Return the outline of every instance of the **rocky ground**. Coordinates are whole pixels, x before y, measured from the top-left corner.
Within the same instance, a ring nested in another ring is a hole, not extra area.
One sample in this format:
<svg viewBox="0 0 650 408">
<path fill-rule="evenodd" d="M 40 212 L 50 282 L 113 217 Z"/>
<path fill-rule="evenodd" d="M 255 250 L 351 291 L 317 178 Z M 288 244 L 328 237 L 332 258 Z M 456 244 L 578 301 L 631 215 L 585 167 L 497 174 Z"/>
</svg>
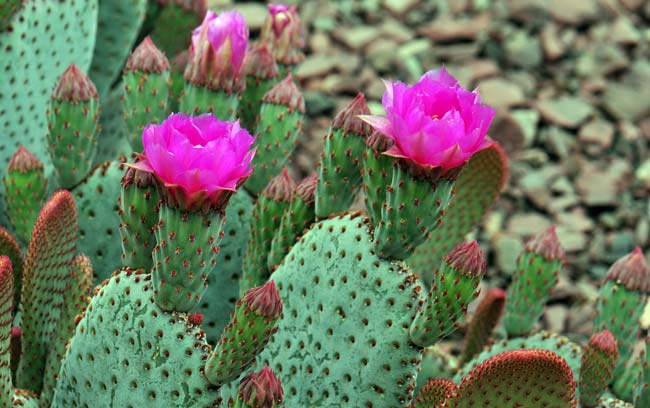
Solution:
<svg viewBox="0 0 650 408">
<path fill-rule="evenodd" d="M 444 65 L 466 87 L 479 88 L 484 101 L 500 111 L 489 133 L 507 149 L 510 159 L 510 180 L 501 200 L 484 223 L 480 238 L 491 259 L 490 285 L 506 285 L 515 267 L 515 260 L 526 239 L 554 223 L 568 256 L 567 265 L 546 315 L 546 326 L 557 331 L 588 332 L 597 285 L 612 262 L 637 246 L 650 247 L 650 222 L 648 209 L 650 181 L 650 0 L 346 0 L 336 1 L 314 0 L 299 2 L 300 14 L 309 34 L 306 60 L 296 73 L 304 90 L 309 116 L 305 133 L 294 159 L 294 167 L 304 175 L 314 169 L 331 117 L 360 91 L 364 92 L 374 112 L 382 113 L 380 101 L 384 88 L 381 78 L 413 82 L 424 72 Z M 264 3 L 237 2 L 234 6 L 244 13 L 253 30 L 259 29 L 266 13 Z"/>
</svg>

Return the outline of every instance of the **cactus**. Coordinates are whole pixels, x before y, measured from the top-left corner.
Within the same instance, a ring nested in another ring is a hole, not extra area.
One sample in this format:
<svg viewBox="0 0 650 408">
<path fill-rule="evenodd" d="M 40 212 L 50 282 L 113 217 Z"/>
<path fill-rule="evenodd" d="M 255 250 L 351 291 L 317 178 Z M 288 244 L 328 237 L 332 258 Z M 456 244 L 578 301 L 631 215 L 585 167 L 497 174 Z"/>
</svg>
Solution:
<svg viewBox="0 0 650 408">
<path fill-rule="evenodd" d="M 56 172 L 59 187 L 69 189 L 73 187 L 87 175 L 92 165 L 96 149 L 96 134 L 99 117 L 98 94 L 95 86 L 87 76 L 72 63 L 62 75 L 52 96 L 52 102 L 49 111 L 48 130 L 48 151 Z"/>
<path fill-rule="evenodd" d="M 20 296 L 23 272 L 22 271 L 22 262 L 23 264 L 21 249 L 20 245 L 14 236 L 9 233 L 6 229 L 0 227 L 0 255 L 7 256 L 12 266 L 12 274 L 14 278 L 13 287 L 14 295 L 13 304 L 15 312 L 20 302 Z"/>
<path fill-rule="evenodd" d="M 445 259 L 443 264 L 436 273 L 436 279 L 431 285 L 431 289 L 426 297 L 425 304 L 417 313 L 410 327 L 410 338 L 416 344 L 422 347 L 431 346 L 455 330 L 457 320 L 465 314 L 469 302 L 478 296 L 478 286 L 486 268 L 486 264 L 482 252 L 475 241 L 471 243 L 460 243 Z"/>
<path fill-rule="evenodd" d="M 246 76 L 246 86 L 242 94 L 241 102 L 238 107 L 238 113 L 243 127 L 250 129 L 256 128 L 257 124 L 258 116 L 264 95 L 279 81 L 280 75 L 276 64 L 271 53 L 266 45 L 251 48 L 247 53 L 244 63 L 244 67 Z"/>
<path fill-rule="evenodd" d="M 591 407 L 597 405 L 599 398 L 607 388 L 613 377 L 613 372 L 616 366 L 618 355 L 618 350 L 615 337 L 607 330 L 605 330 L 592 336 L 583 351 L 580 376 L 581 380 L 579 386 L 581 403 L 583 407 Z"/>
<path fill-rule="evenodd" d="M 289 75 L 264 95 L 260 110 L 256 133 L 257 137 L 257 152 L 254 162 L 256 170 L 245 185 L 247 189 L 256 195 L 267 185 L 271 178 L 278 174 L 288 159 L 295 146 L 296 139 L 301 132 L 305 109 L 304 98 Z"/>
<path fill-rule="evenodd" d="M 465 363 L 482 350 L 484 346 L 488 344 L 489 338 L 503 313 L 506 299 L 505 291 L 497 288 L 493 288 L 488 291 L 476 309 L 467 330 L 465 337 L 465 343 L 460 360 Z"/>
<path fill-rule="evenodd" d="M 321 218 L 333 213 L 345 211 L 351 206 L 357 192 L 361 186 L 361 168 L 366 144 L 364 139 L 371 134 L 371 127 L 361 120 L 358 116 L 370 113 L 363 94 L 359 93 L 353 101 L 336 116 L 325 139 L 319 167 L 318 183 L 316 191 L 315 212 L 317 217 Z"/>
<path fill-rule="evenodd" d="M 124 85 L 123 107 L 125 118 L 129 131 L 129 142 L 134 152 L 142 152 L 143 148 L 141 136 L 145 125 L 149 123 L 160 123 L 167 115 L 168 108 L 167 104 L 170 91 L 170 69 L 169 62 L 164 54 L 155 46 L 150 37 L 146 37 L 130 56 L 124 69 L 123 81 Z"/>
<path fill-rule="evenodd" d="M 17 236 L 23 242 L 28 242 L 39 210 L 44 201 L 47 183 L 43 173 L 43 166 L 42 162 L 21 145 L 14 154 L 9 163 L 7 174 L 3 179 L 3 183 L 7 196 L 7 214 Z"/>
<path fill-rule="evenodd" d="M 504 318 L 504 325 L 509 336 L 518 336 L 525 335 L 531 332 L 536 322 L 543 313 L 543 307 L 549 296 L 549 291 L 556 285 L 558 275 L 564 261 L 564 253 L 558 241 L 554 225 L 529 241 L 518 259 L 517 270 L 510 288 Z"/>
<path fill-rule="evenodd" d="M 12 407 L 13 388 L 12 385 L 10 344 L 11 346 L 11 329 L 13 317 L 13 307 L 14 290 L 13 286 L 14 278 L 12 268 L 12 263 L 9 257 L 5 256 L 0 256 L 0 407 Z"/>
<path fill-rule="evenodd" d="M 447 379 L 432 379 L 422 388 L 416 397 L 412 407 L 415 408 L 423 408 L 443 406 L 456 390 L 457 387 L 455 383 Z"/>
</svg>

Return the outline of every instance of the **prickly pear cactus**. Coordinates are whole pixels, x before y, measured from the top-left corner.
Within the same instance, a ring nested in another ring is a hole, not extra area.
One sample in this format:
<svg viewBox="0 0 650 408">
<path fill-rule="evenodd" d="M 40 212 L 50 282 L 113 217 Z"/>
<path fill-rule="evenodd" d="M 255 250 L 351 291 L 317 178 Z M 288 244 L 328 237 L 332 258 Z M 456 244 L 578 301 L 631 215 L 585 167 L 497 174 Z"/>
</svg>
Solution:
<svg viewBox="0 0 650 408">
<path fill-rule="evenodd" d="M 205 340 L 203 331 L 189 322 L 187 313 L 166 313 L 154 303 L 151 275 L 143 272 L 126 269 L 117 273 L 95 290 L 95 295 L 78 324 L 59 374 L 60 379 L 55 392 L 52 407 L 149 407 L 153 406 L 206 408 L 217 405 L 218 395 L 203 376 L 203 368 L 210 349 Z"/>
<path fill-rule="evenodd" d="M 121 181 L 125 168 L 119 162 L 113 161 L 96 166 L 88 177 L 74 189 L 73 195 L 77 203 L 79 218 L 79 250 L 90 257 L 94 271 L 100 280 L 106 279 L 114 271 L 122 266 L 121 258 L 122 250 L 119 230 L 118 201 L 121 190 Z"/>
<path fill-rule="evenodd" d="M 258 358 L 258 364 L 267 364 L 282 378 L 286 407 L 326 407 L 359 406 L 388 407 L 408 406 L 411 400 L 421 356 L 421 349 L 409 342 L 408 329 L 417 307 L 422 301 L 417 279 L 403 264 L 380 259 L 374 251 L 369 220 L 359 214 L 347 214 L 316 223 L 296 244 L 279 267 L 272 275 L 284 304 L 284 313 L 278 325 L 278 331 Z"/>
<path fill-rule="evenodd" d="M 52 168 L 46 151 L 47 117 L 46 113 L 53 87 L 62 73 L 71 63 L 75 63 L 81 70 L 86 71 L 90 64 L 95 38 L 98 4 L 98 0 L 63 0 L 54 2 L 46 1 L 34 1 L 27 3 L 13 16 L 10 29 L 0 32 L 0 67 L 3 79 L 0 83 L 0 126 L 3 130 L 2 143 L 4 148 L 0 150 L 0 176 L 3 175 L 10 157 L 21 144 L 26 145 L 45 165 L 46 175 Z M 7 225 L 4 213 L 4 188 L 0 185 L 0 224 Z"/>
</svg>

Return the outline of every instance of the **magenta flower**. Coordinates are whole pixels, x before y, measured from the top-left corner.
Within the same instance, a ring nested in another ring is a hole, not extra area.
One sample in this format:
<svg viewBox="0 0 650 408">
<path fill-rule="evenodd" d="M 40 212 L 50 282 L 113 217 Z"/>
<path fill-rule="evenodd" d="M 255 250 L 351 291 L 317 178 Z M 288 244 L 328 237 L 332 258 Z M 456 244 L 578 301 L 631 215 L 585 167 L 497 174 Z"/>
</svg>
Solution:
<svg viewBox="0 0 650 408">
<path fill-rule="evenodd" d="M 162 189 L 163 196 L 169 205 L 191 211 L 213 209 L 222 210 L 233 192 L 253 171 L 251 164 L 255 151 L 251 148 L 255 139 L 248 131 L 240 127 L 239 122 L 228 122 L 220 121 L 210 114 L 193 117 L 180 114 L 171 114 L 162 124 L 150 124 L 144 129 L 142 137 L 144 152 L 139 161 L 131 166 L 140 170 L 154 174 Z"/>
<path fill-rule="evenodd" d="M 235 11 L 225 12 L 218 14 L 208 10 L 201 25 L 193 31 L 188 64 L 185 74 L 187 80 L 197 85 L 215 88 L 223 88 L 227 90 L 237 89 L 243 84 L 240 78 L 243 71 L 243 64 L 248 46 L 249 31 L 242 15 Z"/>
<path fill-rule="evenodd" d="M 381 133 L 392 139 L 394 144 L 384 154 L 395 157 L 407 159 L 424 168 L 441 168 L 443 172 L 461 165 L 468 161 L 475 153 L 489 146 L 493 143 L 486 135 L 496 111 L 488 106 L 482 105 L 480 96 L 477 91 L 471 92 L 461 87 L 453 76 L 447 73 L 444 67 L 439 71 L 430 71 L 423 75 L 417 83 L 410 87 L 402 82 L 386 82 L 386 89 L 382 102 L 388 116 L 376 116 L 368 115 L 360 117 Z"/>
<path fill-rule="evenodd" d="M 305 47 L 305 35 L 298 14 L 296 6 L 290 6 L 278 4 L 269 4 L 268 7 L 269 14 L 265 22 L 260 35 L 260 42 L 267 45 L 272 52 L 277 62 L 283 64 L 291 65 L 296 64 L 302 60 L 303 56 L 300 50 Z"/>
</svg>

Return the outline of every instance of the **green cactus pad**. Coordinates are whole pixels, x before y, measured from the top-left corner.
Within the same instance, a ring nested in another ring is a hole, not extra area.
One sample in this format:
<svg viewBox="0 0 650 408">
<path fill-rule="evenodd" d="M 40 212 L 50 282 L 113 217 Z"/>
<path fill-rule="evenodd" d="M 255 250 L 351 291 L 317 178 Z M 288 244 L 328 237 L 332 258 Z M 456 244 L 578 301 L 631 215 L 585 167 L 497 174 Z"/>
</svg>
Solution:
<svg viewBox="0 0 650 408">
<path fill-rule="evenodd" d="M 13 403 L 13 407 L 28 408 L 37 408 L 41 407 L 38 396 L 33 393 L 29 391 L 19 389 L 15 389 L 14 392 Z"/>
<path fill-rule="evenodd" d="M 579 385 L 580 401 L 583 406 L 588 407 L 596 405 L 598 400 L 606 390 L 613 377 L 613 372 L 617 364 L 618 354 L 616 339 L 609 331 L 605 330 L 592 336 L 586 346 L 584 347 L 581 361 L 580 376 L 581 380 Z"/>
<path fill-rule="evenodd" d="M 156 244 L 153 250 L 153 257 L 154 265 L 152 272 L 156 303 L 162 308 L 169 311 L 173 310 L 187 312 L 193 309 L 199 302 L 207 287 L 207 276 L 215 268 L 220 242 L 223 236 L 223 229 L 225 221 L 224 215 L 214 212 L 205 213 L 185 211 L 179 208 L 171 208 L 163 202 L 159 209 L 159 222 L 154 228 Z"/>
<path fill-rule="evenodd" d="M 120 156 L 127 157 L 131 157 L 132 149 L 128 141 L 128 130 L 124 118 L 123 105 L 121 99 L 123 95 L 123 85 L 120 84 L 111 92 L 107 98 L 102 98 L 102 109 L 100 115 L 100 123 L 101 131 L 98 135 L 97 140 L 97 152 L 95 158 L 95 164 L 100 164 L 109 161 L 117 160 Z"/>
<path fill-rule="evenodd" d="M 143 22 L 147 5 L 147 0 L 112 0 L 108 1 L 99 1 L 98 22 L 97 35 L 94 48 L 94 52 L 89 72 L 91 78 L 97 87 L 100 95 L 106 95 L 110 87 L 119 75 L 137 37 L 139 29 Z"/>
<path fill-rule="evenodd" d="M 278 82 L 279 78 L 278 68 L 271 53 L 266 45 L 249 47 L 244 60 L 244 69 L 246 76 L 246 86 L 243 92 L 238 108 L 238 115 L 243 127 L 247 129 L 255 129 L 257 124 L 258 116 L 264 95 Z"/>
<path fill-rule="evenodd" d="M 646 337 L 645 350 L 644 354 L 640 358 L 642 361 L 642 369 L 634 387 L 634 401 L 637 406 L 650 406 L 650 337 Z"/>
<path fill-rule="evenodd" d="M 525 349 L 542 349 L 551 351 L 561 356 L 568 364 L 572 371 L 575 381 L 579 384 L 579 377 L 581 362 L 582 348 L 567 338 L 556 334 L 543 331 L 526 338 L 514 338 L 496 343 L 465 364 L 455 378 L 455 382 L 460 382 L 463 376 L 468 374 L 475 366 L 494 356 L 507 351 Z"/>
<path fill-rule="evenodd" d="M 149 9 L 147 14 L 157 14 L 151 32 L 151 36 L 154 41 L 169 58 L 190 47 L 191 40 L 191 34 L 194 28 L 200 25 L 206 11 L 207 2 L 203 0 L 173 0 L 162 2 L 149 2 Z"/>
<path fill-rule="evenodd" d="M 468 305 L 478 294 L 478 286 L 487 266 L 482 252 L 475 240 L 471 243 L 460 243 L 452 252 L 446 256 L 442 265 L 436 273 L 436 277 L 426 297 L 425 304 L 419 308 L 409 330 L 411 340 L 416 344 L 422 347 L 428 347 L 434 344 L 455 330 L 457 321 L 465 315 Z"/>
<path fill-rule="evenodd" d="M 23 4 L 23 0 L 4 0 L 0 5 L 0 31 L 5 30 L 10 24 L 14 15 L 16 14 Z"/>
<path fill-rule="evenodd" d="M 409 341 L 408 328 L 418 306 L 423 300 L 420 295 L 420 287 L 415 276 L 401 264 L 379 259 L 374 252 L 369 220 L 358 214 L 349 214 L 318 222 L 295 245 L 282 264 L 272 275 L 284 304 L 284 311 L 275 334 L 257 360 L 259 365 L 267 363 L 282 380 L 286 407 L 406 407 L 411 402 L 422 351 Z"/>
<path fill-rule="evenodd" d="M 359 93 L 353 101 L 336 116 L 328 133 L 324 140 L 323 150 L 319 167 L 319 181 L 316 191 L 315 211 L 318 218 L 325 218 L 331 214 L 348 210 L 352 204 L 362 182 L 361 168 L 363 164 L 363 154 L 366 149 L 366 138 L 372 132 L 370 127 L 357 116 L 370 113 L 363 94 Z"/>
<path fill-rule="evenodd" d="M 469 408 L 474 407 L 497 408 L 537 407 L 562 408 L 575 408 L 577 403 L 575 396 L 576 386 L 571 370 L 566 361 L 556 354 L 547 350 L 513 350 L 496 355 L 478 365 L 467 374 L 446 404 L 450 408 Z"/>
<path fill-rule="evenodd" d="M 0 127 L 2 131 L 2 141 L 0 149 L 0 178 L 4 177 L 7 164 L 11 156 L 21 144 L 27 146 L 45 164 L 45 173 L 48 174 L 52 168 L 46 149 L 47 119 L 46 111 L 50 101 L 50 96 L 56 82 L 65 69 L 73 62 L 85 72 L 90 64 L 95 38 L 98 5 L 98 0 L 64 0 L 55 2 L 45 1 L 33 1 L 28 3 L 15 14 L 11 22 L 11 30 L 0 31 L 0 49 L 2 53 L 0 68 L 3 78 L 0 82 Z M 7 225 L 4 216 L 4 211 L 0 211 L 0 224 Z M 3 202 L 4 188 L 0 187 L 0 202 Z"/>
<path fill-rule="evenodd" d="M 228 93 L 223 90 L 213 90 L 203 86 L 199 86 L 186 82 L 183 93 L 180 100 L 180 111 L 190 115 L 198 115 L 204 113 L 211 113 L 220 120 L 229 121 L 234 120 L 238 104 L 238 95 L 235 93 Z"/>
<path fill-rule="evenodd" d="M 564 261 L 564 254 L 555 232 L 555 226 L 552 226 L 529 241 L 517 260 L 517 269 L 513 277 L 512 283 L 508 289 L 508 298 L 503 319 L 505 329 L 510 337 L 523 336 L 528 334 L 534 329 L 543 313 L 544 307 L 549 298 L 551 289 L 555 286 Z"/>
<path fill-rule="evenodd" d="M 274 178 L 259 195 L 251 216 L 249 240 L 242 266 L 242 278 L 240 284 L 240 295 L 252 287 L 261 285 L 267 280 L 270 274 L 268 267 L 268 256 L 271 249 L 273 239 L 280 227 L 283 213 L 289 208 L 296 186 L 285 167 L 282 173 Z"/>
<path fill-rule="evenodd" d="M 492 146 L 475 154 L 466 165 L 455 184 L 455 194 L 453 200 L 447 208 L 441 225 L 434 230 L 428 240 L 417 248 L 414 254 L 408 259 L 408 263 L 418 275 L 426 282 L 431 282 L 435 271 L 444 256 L 474 228 L 481 220 L 489 208 L 493 205 L 504 186 L 507 178 L 507 160 L 505 152 L 498 144 Z"/>
<path fill-rule="evenodd" d="M 74 189 L 73 194 L 77 203 L 79 218 L 79 250 L 88 256 L 91 260 L 94 272 L 100 281 L 109 277 L 113 271 L 122 267 L 121 257 L 122 251 L 121 240 L 119 230 L 120 219 L 118 214 L 119 206 L 118 202 L 121 191 L 120 181 L 124 172 L 124 167 L 121 163 L 115 161 L 104 163 L 95 167 L 87 178 Z"/>
<path fill-rule="evenodd" d="M 23 279 L 21 313 L 23 335 L 22 340 L 22 356 L 17 373 L 17 386 L 37 393 L 41 391 L 46 361 L 46 355 L 51 339 L 55 336 L 64 303 L 64 297 L 69 269 L 76 251 L 77 233 L 77 216 L 75 202 L 71 194 L 65 190 L 59 190 L 49 199 L 38 216 L 25 257 Z"/>
<path fill-rule="evenodd" d="M 8 257 L 12 265 L 14 280 L 13 289 L 14 287 L 14 295 L 13 304 L 16 311 L 20 300 L 20 296 L 23 272 L 23 264 L 21 248 L 17 240 L 4 228 L 0 227 L 0 256 L 4 255 Z"/>
<path fill-rule="evenodd" d="M 276 85 L 265 95 L 260 109 L 259 120 L 257 124 L 255 145 L 258 149 L 253 160 L 256 169 L 246 182 L 245 187 L 256 196 L 269 182 L 272 178 L 279 174 L 282 168 L 295 148 L 297 138 L 302 131 L 305 109 L 304 99 L 297 87 L 293 82 L 290 75 Z"/>
<path fill-rule="evenodd" d="M 219 338 L 223 329 L 227 323 L 239 296 L 239 289 L 243 257 L 246 250 L 249 224 L 253 205 L 251 196 L 241 188 L 231 198 L 226 209 L 226 221 L 224 227 L 224 238 L 221 242 L 219 253 L 217 257 L 216 266 L 208 275 L 207 280 L 208 286 L 199 304 L 194 310 L 201 313 L 204 318 L 203 328 L 206 333 L 207 342 L 214 344 Z"/>
<path fill-rule="evenodd" d="M 211 348 L 205 343 L 203 330 L 189 323 L 186 313 L 166 313 L 154 303 L 151 276 L 141 271 L 124 270 L 117 273 L 99 288 L 78 324 L 61 369 L 52 407 L 57 408 L 80 407 L 151 407 L 155 406 L 208 408 L 217 405 L 218 394 L 205 379 L 202 368 Z"/>
</svg>

